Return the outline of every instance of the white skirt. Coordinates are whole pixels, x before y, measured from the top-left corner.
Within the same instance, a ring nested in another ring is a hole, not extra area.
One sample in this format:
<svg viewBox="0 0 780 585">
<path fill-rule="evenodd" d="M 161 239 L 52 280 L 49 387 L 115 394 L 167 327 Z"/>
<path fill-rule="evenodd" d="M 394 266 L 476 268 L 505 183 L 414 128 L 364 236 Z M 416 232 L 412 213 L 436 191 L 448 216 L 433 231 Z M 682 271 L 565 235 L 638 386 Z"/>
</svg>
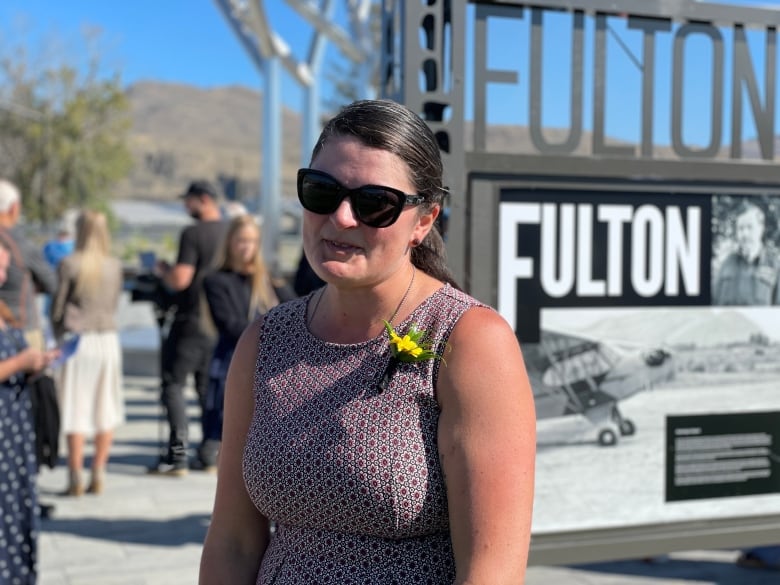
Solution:
<svg viewBox="0 0 780 585">
<path fill-rule="evenodd" d="M 122 367 L 120 343 L 117 332 L 98 332 L 82 333 L 76 352 L 56 372 L 61 432 L 65 434 L 74 433 L 93 434 L 97 432 L 110 431 L 125 421 L 125 412 L 122 391 Z"/>
</svg>

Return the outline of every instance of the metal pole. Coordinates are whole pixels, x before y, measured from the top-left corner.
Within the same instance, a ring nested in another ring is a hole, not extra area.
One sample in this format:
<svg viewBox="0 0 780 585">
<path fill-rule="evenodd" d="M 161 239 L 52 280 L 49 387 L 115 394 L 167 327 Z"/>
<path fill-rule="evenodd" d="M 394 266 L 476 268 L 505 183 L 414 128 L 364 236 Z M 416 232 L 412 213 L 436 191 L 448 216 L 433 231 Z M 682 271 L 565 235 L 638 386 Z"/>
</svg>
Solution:
<svg viewBox="0 0 780 585">
<path fill-rule="evenodd" d="M 318 83 L 313 82 L 305 86 L 304 91 L 303 136 L 301 154 L 302 166 L 308 166 L 311 151 L 318 137 L 320 129 L 319 115 L 320 111 L 320 92 Z M 327 40 L 321 30 L 315 28 L 308 57 L 308 62 L 313 80 L 319 79 L 324 52 Z M 333 9 L 333 0 L 324 0 L 320 8 L 321 17 L 329 21 L 332 17 Z"/>
<path fill-rule="evenodd" d="M 261 141 L 262 161 L 261 191 L 259 194 L 258 207 L 261 211 L 263 222 L 262 230 L 263 250 L 270 263 L 272 272 L 276 272 L 279 265 L 278 253 L 281 186 L 281 157 L 280 138 L 282 134 L 281 122 L 282 120 L 280 91 L 281 83 L 280 76 L 281 70 L 279 59 L 273 57 L 265 59 L 263 66 L 265 84 L 264 93 L 262 137 Z"/>
</svg>

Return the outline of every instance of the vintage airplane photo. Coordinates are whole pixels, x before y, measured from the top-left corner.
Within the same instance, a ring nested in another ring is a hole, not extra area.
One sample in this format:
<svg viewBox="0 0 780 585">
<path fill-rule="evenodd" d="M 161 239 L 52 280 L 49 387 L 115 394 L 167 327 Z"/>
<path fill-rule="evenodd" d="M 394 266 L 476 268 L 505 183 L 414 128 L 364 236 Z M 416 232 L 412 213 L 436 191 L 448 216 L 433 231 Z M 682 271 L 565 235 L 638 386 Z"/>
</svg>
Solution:
<svg viewBox="0 0 780 585">
<path fill-rule="evenodd" d="M 582 415 L 596 428 L 598 443 L 603 446 L 615 446 L 621 437 L 634 435 L 637 430 L 635 423 L 621 414 L 619 402 L 637 393 L 673 379 L 675 368 L 672 354 L 662 347 L 644 347 L 626 343 L 610 343 L 575 335 L 542 329 L 539 343 L 524 345 L 524 355 L 534 394 L 538 419 L 575 415 Z"/>
</svg>

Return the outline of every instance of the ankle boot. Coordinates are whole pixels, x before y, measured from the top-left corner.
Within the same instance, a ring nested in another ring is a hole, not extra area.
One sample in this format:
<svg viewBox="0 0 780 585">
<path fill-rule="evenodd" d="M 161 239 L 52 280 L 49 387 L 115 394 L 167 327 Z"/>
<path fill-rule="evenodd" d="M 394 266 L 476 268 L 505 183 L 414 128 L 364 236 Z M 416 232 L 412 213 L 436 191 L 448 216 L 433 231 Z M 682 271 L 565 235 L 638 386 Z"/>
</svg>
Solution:
<svg viewBox="0 0 780 585">
<path fill-rule="evenodd" d="M 78 497 L 84 494 L 84 486 L 81 480 L 81 470 L 69 469 L 69 484 L 67 489 L 64 495 L 70 496 L 74 496 Z"/>
<path fill-rule="evenodd" d="M 87 492 L 91 494 L 99 494 L 103 492 L 104 485 L 105 471 L 103 468 L 96 468 L 92 470 L 92 474 L 91 479 Z"/>
</svg>

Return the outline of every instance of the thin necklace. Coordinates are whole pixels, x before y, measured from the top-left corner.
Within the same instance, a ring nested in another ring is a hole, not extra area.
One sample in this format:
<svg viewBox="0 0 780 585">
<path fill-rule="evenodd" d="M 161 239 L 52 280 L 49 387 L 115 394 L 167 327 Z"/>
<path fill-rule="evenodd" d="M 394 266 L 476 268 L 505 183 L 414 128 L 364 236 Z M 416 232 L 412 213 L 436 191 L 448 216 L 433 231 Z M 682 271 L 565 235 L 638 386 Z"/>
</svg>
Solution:
<svg viewBox="0 0 780 585">
<path fill-rule="evenodd" d="M 412 264 L 412 275 L 408 286 L 403 296 L 400 301 L 395 310 L 388 320 L 388 323 L 392 324 L 393 321 L 397 315 L 407 298 L 412 288 L 415 279 L 416 271 L 416 267 Z"/>
<path fill-rule="evenodd" d="M 313 308 L 310 316 L 308 320 L 308 325 L 310 329 L 312 324 L 320 303 L 326 287 L 324 285 L 320 290 L 315 304 Z"/>
<path fill-rule="evenodd" d="M 408 286 L 405 292 L 388 321 L 391 324 L 399 312 L 409 295 L 414 283 L 416 272 L 416 267 L 412 264 L 412 275 Z M 326 287 L 323 287 L 317 298 L 316 302 L 309 318 L 308 325 L 310 329 L 322 298 L 324 295 Z"/>
</svg>

